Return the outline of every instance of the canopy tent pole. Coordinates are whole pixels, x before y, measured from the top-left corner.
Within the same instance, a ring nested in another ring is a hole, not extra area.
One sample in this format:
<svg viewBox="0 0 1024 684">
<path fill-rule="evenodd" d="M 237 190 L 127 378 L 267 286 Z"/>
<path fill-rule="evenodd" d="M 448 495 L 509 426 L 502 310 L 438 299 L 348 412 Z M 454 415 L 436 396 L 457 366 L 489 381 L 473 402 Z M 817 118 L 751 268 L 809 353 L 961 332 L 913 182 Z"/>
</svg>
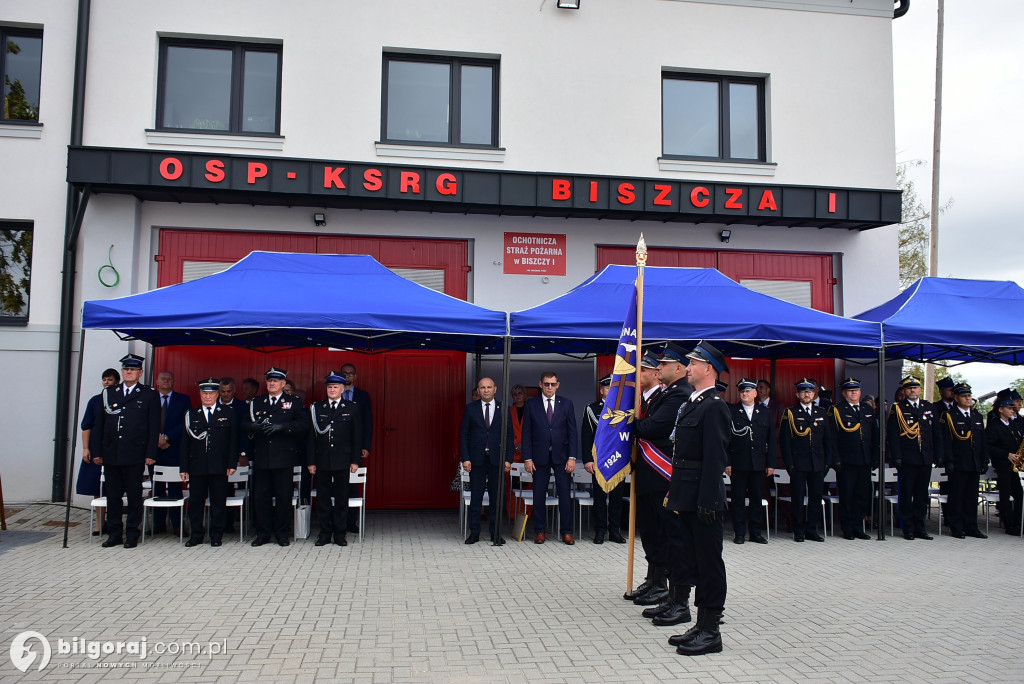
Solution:
<svg viewBox="0 0 1024 684">
<path fill-rule="evenodd" d="M 501 534 L 501 524 L 504 513 L 505 467 L 508 444 L 507 436 L 508 422 L 510 418 L 511 405 L 506 405 L 506 409 L 501 412 L 500 460 L 498 468 L 497 500 L 490 510 L 490 515 L 494 516 L 495 530 L 492 545 L 497 546 L 504 544 L 504 539 Z M 501 391 L 505 394 L 506 404 L 508 401 L 508 388 L 510 380 L 510 356 L 511 338 L 507 333 L 504 338 L 503 349 L 503 362 Z M 506 314 L 506 322 L 508 319 L 508 314 Z"/>
<path fill-rule="evenodd" d="M 879 390 L 877 411 L 879 427 L 878 431 L 879 449 L 879 482 L 878 505 L 878 531 L 877 540 L 885 541 L 884 528 L 884 523 L 886 515 L 885 508 L 885 461 L 886 431 L 885 398 L 886 394 L 885 381 L 885 363 L 884 326 L 882 331 L 883 339 L 878 354 L 878 382 Z"/>
<path fill-rule="evenodd" d="M 76 397 L 70 449 L 71 458 L 68 459 L 68 467 L 66 493 L 66 504 L 63 540 L 63 548 L 68 548 L 68 531 L 69 533 L 74 468 L 76 463 L 75 455 L 78 438 L 79 418 L 79 409 L 81 405 L 81 397 L 86 329 L 83 328 L 80 333 L 79 360 L 78 359 Z M 90 535 L 93 530 L 89 530 Z"/>
</svg>

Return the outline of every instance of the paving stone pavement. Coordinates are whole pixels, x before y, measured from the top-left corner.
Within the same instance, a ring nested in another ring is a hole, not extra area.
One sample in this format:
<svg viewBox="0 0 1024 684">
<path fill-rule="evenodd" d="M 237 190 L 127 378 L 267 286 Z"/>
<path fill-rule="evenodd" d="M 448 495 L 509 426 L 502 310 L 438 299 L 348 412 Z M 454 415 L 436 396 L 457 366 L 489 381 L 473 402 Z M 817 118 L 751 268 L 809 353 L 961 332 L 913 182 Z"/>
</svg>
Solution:
<svg viewBox="0 0 1024 684">
<path fill-rule="evenodd" d="M 62 548 L 62 529 L 45 524 L 63 518 L 62 506 L 22 504 L 0 536 L 0 681 L 315 682 L 712 682 L 1024 682 L 1024 629 L 1019 590 L 1024 541 L 994 530 L 989 540 L 918 540 L 793 542 L 789 534 L 772 535 L 770 545 L 733 545 L 728 530 L 725 552 L 729 583 L 723 653 L 695 658 L 678 657 L 665 640 L 684 627 L 656 628 L 639 616 L 640 608 L 620 599 L 625 587 L 626 546 L 592 544 L 586 536 L 571 548 L 556 542 L 462 545 L 456 512 L 369 512 L 365 541 L 351 540 L 348 547 L 314 547 L 315 535 L 285 548 L 270 545 L 256 549 L 227 536 L 223 547 L 184 548 L 174 536 L 158 536 L 133 550 L 104 548 L 87 540 L 88 512 L 74 510 L 68 548 Z M 55 651 L 46 669 L 18 672 L 8 655 L 12 639 L 27 629 L 43 634 Z M 75 637 L 96 641 L 146 641 L 147 656 L 59 654 L 58 638 L 70 644 Z M 184 642 L 200 644 L 203 653 L 174 653 Z M 645 569 L 639 554 L 636 569 L 638 582 Z"/>
</svg>

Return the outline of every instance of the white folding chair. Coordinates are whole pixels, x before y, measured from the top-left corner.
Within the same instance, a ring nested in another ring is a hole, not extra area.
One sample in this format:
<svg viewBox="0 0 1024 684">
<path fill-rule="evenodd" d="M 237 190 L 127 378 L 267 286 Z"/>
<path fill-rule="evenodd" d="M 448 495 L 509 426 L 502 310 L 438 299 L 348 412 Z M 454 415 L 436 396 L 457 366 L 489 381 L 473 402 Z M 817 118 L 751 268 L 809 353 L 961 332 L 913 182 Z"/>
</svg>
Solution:
<svg viewBox="0 0 1024 684">
<path fill-rule="evenodd" d="M 239 518 L 239 535 L 240 541 L 244 541 L 244 522 L 245 506 L 249 492 L 248 483 L 250 470 L 250 466 L 238 466 L 234 474 L 228 476 L 228 484 L 232 489 L 237 485 L 242 484 L 246 485 L 238 489 L 239 493 L 226 497 L 226 508 L 232 508 L 233 507 L 238 508 Z M 205 503 L 206 509 L 206 515 L 208 520 L 210 501 L 208 496 Z"/>
<path fill-rule="evenodd" d="M 766 498 L 761 498 L 761 506 L 763 507 L 765 516 L 765 538 L 770 539 L 769 503 Z M 732 492 L 731 477 L 723 472 L 723 477 L 726 487 L 726 500 L 727 508 L 732 505 Z M 749 507 L 750 503 L 749 497 L 744 497 L 744 507 Z"/>
<path fill-rule="evenodd" d="M 791 485 L 791 480 L 788 473 L 785 469 L 776 469 L 773 476 L 777 486 L 783 484 Z M 779 500 L 788 502 L 792 505 L 793 499 L 792 495 L 788 496 L 779 496 L 777 491 L 775 499 L 776 499 L 775 509 L 776 517 L 776 532 L 778 532 L 778 504 Z M 822 508 L 823 530 L 827 536 L 828 533 L 828 522 L 826 516 L 825 499 L 823 498 L 821 504 Z M 808 504 L 808 496 L 803 496 L 804 509 Z M 795 519 L 792 523 L 796 524 Z"/>
<path fill-rule="evenodd" d="M 595 485 L 593 475 L 586 470 L 582 465 L 578 465 L 572 474 L 572 488 L 570 491 L 572 499 L 575 504 L 574 509 L 574 517 L 578 509 L 579 514 L 578 519 L 579 523 L 578 527 L 579 531 L 578 533 L 582 538 L 583 522 L 583 507 L 592 507 L 594 504 L 594 494 L 588 489 Z M 588 512 L 588 523 L 589 521 L 589 510 Z"/>
<path fill-rule="evenodd" d="M 883 470 L 876 470 L 872 476 L 872 481 L 875 486 L 875 501 L 883 500 L 889 504 L 890 536 L 894 535 L 894 521 L 899 499 L 898 494 L 898 473 L 897 468 L 887 467 Z M 883 474 L 886 486 L 892 486 L 896 487 L 897 494 L 888 494 L 882 491 L 881 492 L 880 481 Z M 879 506 L 875 506 L 873 510 L 877 512 L 881 510 Z"/>
<path fill-rule="evenodd" d="M 350 484 L 354 484 L 359 485 L 359 496 L 355 497 L 350 497 L 348 502 L 349 508 L 356 507 L 360 509 L 359 518 L 359 540 L 362 541 L 364 537 L 365 529 L 366 495 L 367 479 L 367 467 L 359 467 L 355 473 L 350 473 Z"/>
<path fill-rule="evenodd" d="M 938 535 L 942 536 L 942 506 L 948 502 L 948 495 L 940 493 L 939 487 L 929 487 L 929 500 L 934 500 L 939 504 L 938 508 L 939 512 L 938 517 Z M 945 468 L 932 468 L 930 484 L 948 481 L 948 477 Z"/>
<path fill-rule="evenodd" d="M 461 529 L 463 538 L 467 536 L 468 530 L 468 510 L 471 503 L 472 493 L 470 489 L 470 473 L 463 468 L 460 462 L 460 477 L 462 485 L 460 508 L 460 515 Z M 483 496 L 483 500 L 482 507 L 490 508 L 489 492 L 485 490 Z"/>
<path fill-rule="evenodd" d="M 983 508 L 986 520 L 986 533 L 989 533 L 989 527 L 990 507 L 998 505 L 999 499 L 999 491 L 997 488 L 997 475 L 995 469 L 989 465 L 987 472 L 981 475 L 979 486 L 979 503 Z"/>
<path fill-rule="evenodd" d="M 519 506 L 522 505 L 522 510 L 525 514 L 527 507 L 533 505 L 533 478 L 532 474 L 526 472 L 524 462 L 512 463 L 512 468 L 510 474 L 512 478 L 518 478 L 520 483 L 519 487 L 512 490 L 516 503 L 515 510 L 519 512 Z"/>
<path fill-rule="evenodd" d="M 186 518 L 185 514 L 189 496 L 189 490 L 184 490 L 181 498 L 159 497 L 147 498 L 143 500 L 143 507 L 142 541 L 144 542 L 146 529 L 147 513 L 150 509 L 161 508 L 180 508 L 182 523 L 179 527 L 179 541 L 183 543 L 183 536 Z M 178 467 L 154 465 L 152 482 L 181 483 L 180 471 Z"/>
<path fill-rule="evenodd" d="M 827 501 L 829 505 L 828 514 L 828 518 L 825 518 L 823 510 L 823 523 L 826 527 L 825 531 L 828 535 L 827 527 L 829 518 L 831 520 L 832 536 L 835 536 L 835 527 L 834 508 L 839 502 L 838 491 L 833 495 L 830 485 L 837 485 L 837 473 L 834 468 L 830 468 L 825 474 L 823 492 L 823 503 Z"/>
</svg>

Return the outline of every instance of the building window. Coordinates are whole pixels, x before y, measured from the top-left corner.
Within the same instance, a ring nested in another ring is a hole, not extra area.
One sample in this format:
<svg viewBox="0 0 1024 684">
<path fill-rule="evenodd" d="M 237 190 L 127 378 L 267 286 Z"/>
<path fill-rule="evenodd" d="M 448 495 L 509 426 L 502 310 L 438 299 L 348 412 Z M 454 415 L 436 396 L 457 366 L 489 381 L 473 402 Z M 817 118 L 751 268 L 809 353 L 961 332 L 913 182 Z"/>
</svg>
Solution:
<svg viewBox="0 0 1024 684">
<path fill-rule="evenodd" d="M 280 128 L 281 45 L 271 44 L 250 44 L 171 40 L 161 41 L 161 47 L 156 126 L 159 130 L 216 132 L 249 135 L 278 135 Z"/>
<path fill-rule="evenodd" d="M 31 224 L 0 222 L 0 325 L 25 324 L 28 320 L 31 271 L 32 243 L 33 235 Z"/>
<path fill-rule="evenodd" d="M 42 39 L 42 31 L 35 31 L 0 27 L 0 44 L 3 48 L 0 52 L 0 74 L 3 86 L 3 105 L 0 120 L 38 122 L 39 116 Z"/>
<path fill-rule="evenodd" d="M 434 57 L 404 55 L 384 55 L 382 106 L 382 140 L 387 142 L 474 147 L 498 147 L 498 64 L 496 60 Z"/>
<path fill-rule="evenodd" d="M 667 72 L 663 76 L 663 156 L 671 158 L 706 159 L 748 162 L 766 162 L 764 79 L 721 76 L 712 76 Z"/>
</svg>

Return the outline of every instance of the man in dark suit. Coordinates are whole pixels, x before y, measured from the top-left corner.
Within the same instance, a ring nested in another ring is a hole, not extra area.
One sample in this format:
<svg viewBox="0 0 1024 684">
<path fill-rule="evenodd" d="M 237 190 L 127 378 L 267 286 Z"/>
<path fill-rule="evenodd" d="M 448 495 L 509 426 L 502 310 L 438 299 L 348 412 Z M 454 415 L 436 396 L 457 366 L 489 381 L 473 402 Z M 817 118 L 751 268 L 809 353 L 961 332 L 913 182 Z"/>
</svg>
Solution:
<svg viewBox="0 0 1024 684">
<path fill-rule="evenodd" d="M 761 502 L 764 495 L 766 477 L 772 476 L 777 459 L 777 443 L 776 428 L 769 409 L 757 401 L 757 385 L 753 379 L 742 378 L 737 384 L 741 401 L 730 407 L 732 423 L 732 434 L 729 446 L 729 464 L 724 471 L 731 477 L 732 490 L 732 513 L 734 532 L 734 543 L 743 544 L 749 527 L 750 541 L 765 545 L 767 541 L 761 533 L 765 523 L 763 519 Z M 744 505 L 744 499 L 749 499 L 749 505 Z"/>
<path fill-rule="evenodd" d="M 320 525 L 320 530 L 315 546 L 324 546 L 333 540 L 336 545 L 347 546 L 346 536 L 350 475 L 357 471 L 362 461 L 362 422 L 357 404 L 343 399 L 344 376 L 331 370 L 325 378 L 327 398 L 310 406 L 312 428 L 309 433 L 309 441 L 306 453 L 306 463 L 309 474 L 317 477 L 317 506 Z"/>
<path fill-rule="evenodd" d="M 763 406 L 769 409 L 773 425 L 776 427 L 776 439 L 778 435 L 778 430 L 785 408 L 782 402 L 772 397 L 772 385 L 767 379 L 759 379 L 757 382 L 757 401 Z"/>
<path fill-rule="evenodd" d="M 933 538 L 926 532 L 925 521 L 929 497 L 928 490 L 932 467 L 941 462 L 943 457 L 939 417 L 941 413 L 929 402 L 921 399 L 922 386 L 920 380 L 912 376 L 906 376 L 900 383 L 906 397 L 892 406 L 888 414 L 886 433 L 889 450 L 895 466 L 899 471 L 899 509 L 904 539 L 911 540 L 915 538 L 929 540 Z"/>
<path fill-rule="evenodd" d="M 997 483 L 999 494 L 998 510 L 1001 524 L 1007 534 L 1019 536 L 1021 529 L 1023 491 L 1020 479 L 1010 458 L 1015 458 L 1024 437 L 1024 422 L 1017 417 L 1017 411 L 1009 389 L 1004 389 L 999 392 L 994 402 L 994 407 L 986 426 L 988 456 L 997 475 Z"/>
<path fill-rule="evenodd" d="M 595 533 L 594 544 L 603 544 L 606 534 L 613 543 L 627 543 L 621 532 L 621 506 L 623 497 L 629 488 L 624 479 L 610 492 L 606 492 L 595 483 L 592 489 Z M 584 412 L 581 428 L 581 455 L 585 470 L 593 476 L 596 469 L 594 457 L 594 443 L 596 431 L 604 404 L 611 383 L 612 375 L 607 375 L 598 382 L 600 399 L 588 405 Z"/>
<path fill-rule="evenodd" d="M 160 431 L 156 461 L 156 465 L 178 467 L 184 430 L 184 418 L 191 405 L 190 399 L 187 395 L 173 391 L 174 381 L 173 373 L 165 370 L 157 374 L 156 387 L 160 404 Z M 174 535 L 178 536 L 181 523 L 181 509 L 176 508 L 168 512 L 167 508 L 158 507 L 153 509 L 153 528 L 154 534 L 168 531 L 166 521 L 169 516 Z M 155 482 L 153 495 L 177 498 L 182 497 L 182 485 Z"/>
<path fill-rule="evenodd" d="M 468 516 L 469 534 L 464 543 L 468 545 L 477 543 L 480 539 L 482 506 L 485 490 L 488 494 L 490 503 L 489 527 L 492 540 L 495 544 L 504 543 L 502 539 L 495 536 L 495 521 L 500 513 L 497 509 L 498 495 L 499 468 L 501 461 L 501 441 L 502 407 L 500 402 L 495 399 L 496 387 L 492 379 L 484 377 L 480 379 L 477 385 L 479 400 L 470 402 L 464 410 L 460 428 L 460 453 L 463 469 L 469 473 L 471 494 Z M 510 470 L 513 456 L 511 420 L 507 424 L 506 453 L 504 469 L 507 474 Z"/>
<path fill-rule="evenodd" d="M 695 604 L 699 611 L 695 625 L 685 633 L 671 637 L 669 642 L 677 647 L 677 654 L 689 656 L 720 652 L 722 644 L 719 628 L 724 610 L 727 588 L 726 570 L 722 555 L 723 520 L 726 500 L 723 474 L 727 464 L 731 427 L 729 406 L 716 392 L 715 385 L 719 375 L 728 370 L 723 354 L 710 343 L 701 340 L 690 353 L 687 378 L 694 390 L 680 412 L 675 424 L 672 458 L 672 478 L 665 508 L 673 514 L 668 535 L 673 563 L 682 560 L 695 583 Z"/>
<path fill-rule="evenodd" d="M 829 433 L 826 427 L 826 411 L 813 403 L 816 381 L 805 378 L 796 384 L 798 403 L 785 411 L 780 428 L 779 445 L 783 461 L 791 480 L 792 508 L 792 525 L 795 542 L 802 542 L 806 539 L 818 542 L 826 541 L 816 532 L 821 518 L 824 478 L 825 473 L 831 465 L 832 451 Z"/>
<path fill-rule="evenodd" d="M 978 527 L 977 512 L 980 474 L 987 471 L 989 461 L 987 437 L 981 414 L 972 407 L 972 388 L 966 383 L 958 383 L 954 388 L 955 407 L 942 412 L 940 432 L 943 438 L 944 465 L 946 469 L 949 486 L 948 491 L 947 520 L 953 536 L 960 539 L 968 537 L 988 538 Z"/>
<path fill-rule="evenodd" d="M 125 548 L 137 547 L 143 514 L 142 483 L 144 467 L 156 463 L 159 433 L 160 405 L 156 391 L 139 383 L 144 361 L 142 357 L 129 354 L 121 358 L 123 384 L 106 387 L 101 394 L 103 400 L 97 404 L 93 418 L 94 426 L 90 435 L 90 450 L 92 462 L 104 467 L 106 496 L 108 500 L 107 523 L 109 537 L 101 546 L 109 548 L 123 543 Z M 127 496 L 127 516 L 124 525 L 122 496 Z"/>
<path fill-rule="evenodd" d="M 839 495 L 840 517 L 844 539 L 871 539 L 865 531 L 863 523 L 871 508 L 872 495 L 871 470 L 877 468 L 879 460 L 878 429 L 877 415 L 870 405 L 861 402 L 861 383 L 853 377 L 844 380 L 841 386 L 843 399 L 828 409 L 826 422 L 832 450 L 830 461 L 836 470 Z"/>
<path fill-rule="evenodd" d="M 253 474 L 256 538 L 252 543 L 255 548 L 266 544 L 274 536 L 280 546 L 289 546 L 293 488 L 293 469 L 302 462 L 309 426 L 309 414 L 298 397 L 283 393 L 287 371 L 271 367 L 266 373 L 267 394 L 253 398 L 243 425 L 253 444 Z"/>
<path fill-rule="evenodd" d="M 209 534 L 211 546 L 220 547 L 226 524 L 226 499 L 228 495 L 228 476 L 235 473 L 237 458 L 237 419 L 235 411 L 218 402 L 220 380 L 212 377 L 199 382 L 201 406 L 188 410 L 183 421 L 183 442 L 180 457 L 181 480 L 190 484 L 190 537 L 185 546 L 192 547 L 202 544 L 205 532 L 203 523 L 205 509 L 204 502 L 209 496 L 210 526 Z"/>
<path fill-rule="evenodd" d="M 560 530 L 562 542 L 573 546 L 570 480 L 575 467 L 578 450 L 578 434 L 574 407 L 571 400 L 557 395 L 559 384 L 556 372 L 546 371 L 541 376 L 540 385 L 542 396 L 527 401 L 523 424 L 523 437 L 522 450 L 525 469 L 534 477 L 534 513 L 535 543 L 542 544 L 546 539 L 546 496 L 550 475 L 553 469 L 559 504 Z"/>
<path fill-rule="evenodd" d="M 248 456 L 251 449 L 251 443 L 246 433 L 240 430 L 244 417 L 249 411 L 249 404 L 236 396 L 236 387 L 234 379 L 230 377 L 221 377 L 219 387 L 219 404 L 234 411 L 236 416 L 236 427 L 239 431 L 237 443 L 238 452 L 237 456 L 237 464 L 243 466 L 249 466 Z"/>
<path fill-rule="evenodd" d="M 371 402 L 369 393 L 356 387 L 357 373 L 356 367 L 352 364 L 344 364 L 341 368 L 341 375 L 344 379 L 346 384 L 343 394 L 344 400 L 353 402 L 358 406 L 361 423 L 361 464 L 365 466 L 370 455 L 373 435 L 373 418 Z M 350 508 L 348 514 L 348 532 L 359 533 L 359 508 Z M 359 496 L 359 485 L 352 484 L 349 489 L 349 496 L 354 498 Z"/>
</svg>

